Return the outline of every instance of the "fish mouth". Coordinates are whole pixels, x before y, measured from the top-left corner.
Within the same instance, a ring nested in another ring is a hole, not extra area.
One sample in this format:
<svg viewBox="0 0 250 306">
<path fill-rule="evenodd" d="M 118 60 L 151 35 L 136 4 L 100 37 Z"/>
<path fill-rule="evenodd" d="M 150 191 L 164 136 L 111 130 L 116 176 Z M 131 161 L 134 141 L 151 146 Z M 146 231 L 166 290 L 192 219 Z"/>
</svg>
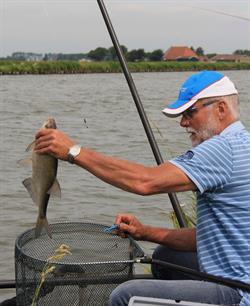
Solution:
<svg viewBox="0 0 250 306">
<path fill-rule="evenodd" d="M 43 127 L 44 128 L 50 128 L 55 129 L 57 128 L 56 123 L 54 118 L 50 117 L 44 122 Z"/>
</svg>

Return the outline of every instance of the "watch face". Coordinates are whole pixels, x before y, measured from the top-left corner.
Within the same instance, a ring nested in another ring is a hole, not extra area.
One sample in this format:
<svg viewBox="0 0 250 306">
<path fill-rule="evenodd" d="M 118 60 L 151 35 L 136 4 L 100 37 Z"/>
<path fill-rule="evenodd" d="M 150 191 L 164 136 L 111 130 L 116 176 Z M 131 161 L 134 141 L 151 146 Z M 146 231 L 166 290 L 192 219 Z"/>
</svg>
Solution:
<svg viewBox="0 0 250 306">
<path fill-rule="evenodd" d="M 74 146 L 70 149 L 69 153 L 75 157 L 75 156 L 79 154 L 81 149 L 80 146 L 76 145 Z"/>
<path fill-rule="evenodd" d="M 77 148 L 79 147 L 73 147 L 70 153 L 73 155 L 76 155 L 77 154 L 79 149 Z"/>
<path fill-rule="evenodd" d="M 68 160 L 70 163 L 74 163 L 74 160 L 77 155 L 79 155 L 80 151 L 81 151 L 81 147 L 78 145 L 74 145 L 74 146 L 70 148 L 68 155 Z"/>
</svg>

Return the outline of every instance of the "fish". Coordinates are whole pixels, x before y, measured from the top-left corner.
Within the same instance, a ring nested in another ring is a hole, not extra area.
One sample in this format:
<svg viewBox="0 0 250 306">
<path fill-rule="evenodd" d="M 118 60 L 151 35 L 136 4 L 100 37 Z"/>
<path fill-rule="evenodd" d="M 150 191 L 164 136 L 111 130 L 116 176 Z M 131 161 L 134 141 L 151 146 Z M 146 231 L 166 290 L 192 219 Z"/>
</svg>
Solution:
<svg viewBox="0 0 250 306">
<path fill-rule="evenodd" d="M 38 154 L 34 152 L 35 140 L 27 147 L 26 151 L 32 150 L 31 162 L 32 164 L 32 176 L 23 180 L 23 184 L 27 190 L 31 197 L 33 201 L 38 207 L 38 215 L 36 223 L 35 232 L 35 237 L 38 238 L 41 234 L 42 229 L 44 228 L 51 239 L 52 236 L 46 214 L 50 196 L 61 196 L 61 190 L 60 185 L 57 179 L 58 159 L 48 154 Z M 54 118 L 49 118 L 43 123 L 42 128 L 49 128 L 56 129 L 56 123 Z"/>
</svg>

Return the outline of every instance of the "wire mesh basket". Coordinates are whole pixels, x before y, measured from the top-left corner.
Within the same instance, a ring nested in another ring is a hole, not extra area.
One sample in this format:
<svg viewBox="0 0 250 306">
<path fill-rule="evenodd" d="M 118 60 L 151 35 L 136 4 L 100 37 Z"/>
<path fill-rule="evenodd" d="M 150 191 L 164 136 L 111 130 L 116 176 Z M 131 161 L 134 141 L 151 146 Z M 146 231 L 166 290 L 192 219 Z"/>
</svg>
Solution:
<svg viewBox="0 0 250 306">
<path fill-rule="evenodd" d="M 35 238 L 35 229 L 28 230 L 18 237 L 15 244 L 15 262 L 17 305 L 21 306 L 31 305 L 35 295 L 36 301 L 35 305 L 65 305 L 69 306 L 78 305 L 107 305 L 108 299 L 110 294 L 118 284 L 133 278 L 134 269 L 133 260 L 138 257 L 142 257 L 144 253 L 135 241 L 130 238 L 122 238 L 114 234 L 105 232 L 106 225 L 88 223 L 59 223 L 50 225 L 52 236 L 51 240 L 44 231 L 39 238 Z M 52 259 L 54 252 L 63 244 L 69 246 L 71 254 L 68 254 L 59 260 L 58 259 Z M 45 274 L 43 282 L 40 281 L 48 261 L 52 268 L 50 273 Z"/>
</svg>

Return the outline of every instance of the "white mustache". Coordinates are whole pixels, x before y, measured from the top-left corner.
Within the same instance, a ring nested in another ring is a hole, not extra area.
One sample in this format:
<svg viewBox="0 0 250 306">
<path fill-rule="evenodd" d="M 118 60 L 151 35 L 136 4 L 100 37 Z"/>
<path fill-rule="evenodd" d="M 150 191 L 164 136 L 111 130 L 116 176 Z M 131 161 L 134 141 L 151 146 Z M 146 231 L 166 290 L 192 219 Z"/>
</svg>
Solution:
<svg viewBox="0 0 250 306">
<path fill-rule="evenodd" d="M 188 128 L 186 128 L 186 132 L 189 133 L 196 133 L 196 130 Z"/>
</svg>

